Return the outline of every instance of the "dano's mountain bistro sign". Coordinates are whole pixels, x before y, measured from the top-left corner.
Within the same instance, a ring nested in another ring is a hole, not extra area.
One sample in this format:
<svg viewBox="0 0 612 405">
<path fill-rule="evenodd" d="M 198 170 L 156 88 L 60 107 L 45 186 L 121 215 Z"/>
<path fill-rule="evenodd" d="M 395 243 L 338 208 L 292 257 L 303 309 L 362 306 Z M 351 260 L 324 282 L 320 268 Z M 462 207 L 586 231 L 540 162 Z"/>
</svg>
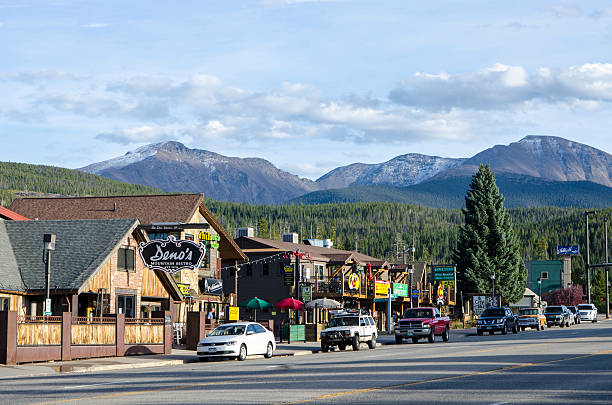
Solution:
<svg viewBox="0 0 612 405">
<path fill-rule="evenodd" d="M 199 267 L 205 255 L 206 249 L 203 243 L 197 243 L 193 241 L 185 240 L 176 240 L 175 236 L 169 235 L 167 240 L 155 240 L 148 242 L 139 244 L 139 253 L 146 267 L 152 270 L 161 270 L 173 274 L 184 269 L 194 269 Z"/>
</svg>

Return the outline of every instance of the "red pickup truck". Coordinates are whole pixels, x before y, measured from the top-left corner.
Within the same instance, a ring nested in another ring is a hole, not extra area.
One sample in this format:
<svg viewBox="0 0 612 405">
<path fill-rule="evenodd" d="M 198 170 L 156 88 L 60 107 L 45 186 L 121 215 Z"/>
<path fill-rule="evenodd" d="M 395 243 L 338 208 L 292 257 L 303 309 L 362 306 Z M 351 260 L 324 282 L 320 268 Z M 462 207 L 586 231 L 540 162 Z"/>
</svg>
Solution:
<svg viewBox="0 0 612 405">
<path fill-rule="evenodd" d="M 433 307 L 408 308 L 403 314 L 403 318 L 398 321 L 395 326 L 395 339 L 397 344 L 402 344 L 404 339 L 411 338 L 413 343 L 417 343 L 420 338 L 427 338 L 429 343 L 434 343 L 436 335 L 441 336 L 443 341 L 448 341 L 450 337 L 450 319 L 446 316 L 442 316 L 437 308 Z"/>
</svg>

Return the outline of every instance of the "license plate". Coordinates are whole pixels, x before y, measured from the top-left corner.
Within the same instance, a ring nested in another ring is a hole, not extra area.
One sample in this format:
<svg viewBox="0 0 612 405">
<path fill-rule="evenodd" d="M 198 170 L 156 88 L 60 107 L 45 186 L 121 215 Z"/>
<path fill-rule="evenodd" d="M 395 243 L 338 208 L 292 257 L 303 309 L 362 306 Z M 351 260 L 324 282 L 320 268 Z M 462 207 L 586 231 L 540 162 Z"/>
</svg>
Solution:
<svg viewBox="0 0 612 405">
<path fill-rule="evenodd" d="M 209 347 L 208 351 L 211 352 L 215 352 L 218 350 L 214 347 Z"/>
<path fill-rule="evenodd" d="M 413 336 L 413 332 L 409 331 L 408 333 L 407 331 L 407 336 Z"/>
</svg>

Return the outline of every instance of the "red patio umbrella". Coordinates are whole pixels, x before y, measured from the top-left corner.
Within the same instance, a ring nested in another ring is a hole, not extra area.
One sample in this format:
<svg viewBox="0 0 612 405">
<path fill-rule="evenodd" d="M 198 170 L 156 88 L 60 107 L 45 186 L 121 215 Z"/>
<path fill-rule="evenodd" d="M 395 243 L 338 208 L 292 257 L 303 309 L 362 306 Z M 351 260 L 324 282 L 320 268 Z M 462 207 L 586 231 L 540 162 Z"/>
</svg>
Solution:
<svg viewBox="0 0 612 405">
<path fill-rule="evenodd" d="M 293 298 L 287 298 L 280 301 L 276 304 L 273 306 L 276 308 L 282 309 L 303 310 L 305 304 L 301 301 Z"/>
</svg>

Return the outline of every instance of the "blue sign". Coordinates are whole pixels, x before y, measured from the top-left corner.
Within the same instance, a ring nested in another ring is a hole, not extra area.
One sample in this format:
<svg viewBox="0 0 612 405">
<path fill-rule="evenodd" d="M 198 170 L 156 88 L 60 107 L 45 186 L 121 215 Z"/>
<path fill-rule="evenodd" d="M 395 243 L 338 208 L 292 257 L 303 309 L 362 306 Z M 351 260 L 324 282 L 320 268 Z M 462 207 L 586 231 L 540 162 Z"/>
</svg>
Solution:
<svg viewBox="0 0 612 405">
<path fill-rule="evenodd" d="M 420 295 L 420 293 L 418 289 L 413 289 L 412 292 L 412 298 L 418 298 Z"/>
<path fill-rule="evenodd" d="M 557 246 L 557 255 L 579 255 L 579 246 L 575 245 L 573 246 Z"/>
</svg>

